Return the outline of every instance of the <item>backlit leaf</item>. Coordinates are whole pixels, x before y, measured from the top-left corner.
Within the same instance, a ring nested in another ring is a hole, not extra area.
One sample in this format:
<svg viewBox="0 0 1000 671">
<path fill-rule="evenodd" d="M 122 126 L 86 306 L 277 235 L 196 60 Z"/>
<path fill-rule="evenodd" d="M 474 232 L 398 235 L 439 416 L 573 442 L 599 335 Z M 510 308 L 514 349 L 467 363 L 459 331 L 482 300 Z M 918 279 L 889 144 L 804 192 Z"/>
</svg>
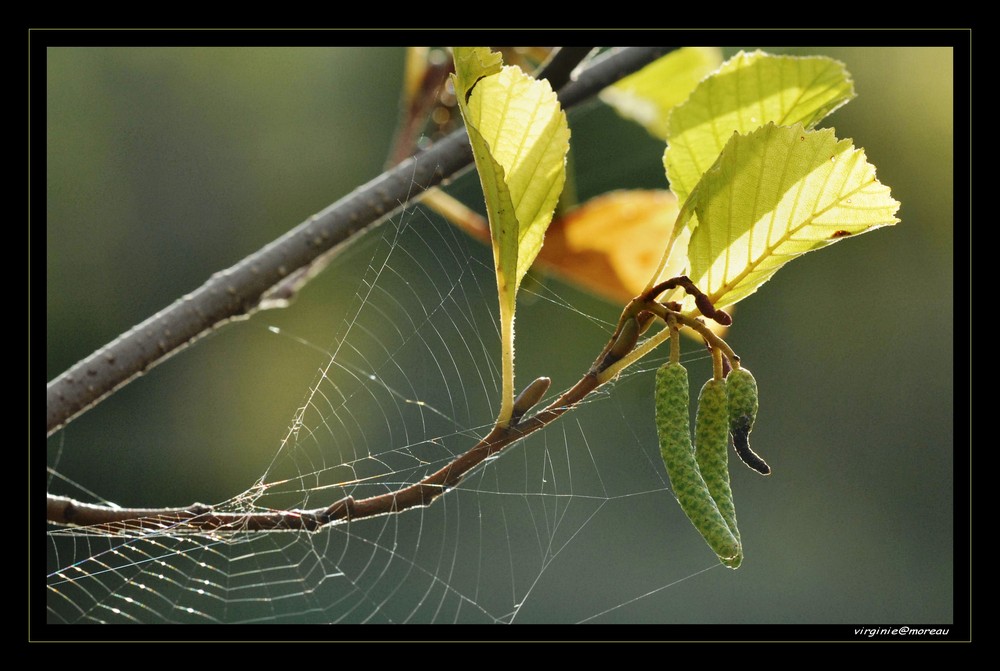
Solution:
<svg viewBox="0 0 1000 671">
<path fill-rule="evenodd" d="M 850 139 L 838 141 L 831 129 L 807 131 L 800 123 L 787 128 L 770 124 L 747 135 L 734 134 L 717 161 L 698 184 L 691 198 L 698 221 L 688 247 L 691 279 L 719 308 L 735 303 L 753 292 L 783 265 L 798 255 L 826 246 L 847 237 L 895 223 L 899 203 L 890 196 L 889 188 L 876 181 L 875 168 L 867 162 L 863 150 L 855 149 Z"/>
<path fill-rule="evenodd" d="M 701 80 L 718 67 L 722 61 L 721 51 L 715 47 L 686 47 L 671 52 L 642 69 L 602 91 L 600 95 L 601 100 L 610 105 L 623 117 L 639 123 L 653 136 L 666 140 L 668 131 L 668 118 L 671 110 L 685 100 Z"/>
<path fill-rule="evenodd" d="M 522 278 L 541 249 L 545 232 L 564 184 L 569 135 L 565 114 L 548 82 L 533 79 L 516 67 L 502 66 L 500 56 L 483 47 L 467 48 L 455 47 L 454 52 L 456 71 L 453 81 L 462 116 L 466 126 L 484 193 L 494 257 L 500 306 L 503 394 L 498 423 L 502 425 L 510 421 L 513 405 L 514 363 L 514 317 L 516 292 Z"/>
<path fill-rule="evenodd" d="M 787 126 L 800 122 L 808 129 L 855 96 L 853 83 L 843 64 L 827 57 L 799 57 L 771 55 L 759 51 L 749 54 L 741 52 L 722 65 L 716 73 L 702 81 L 685 102 L 675 108 L 669 119 L 668 142 L 664 162 L 671 188 L 682 204 L 702 175 L 714 162 L 734 131 L 744 135 L 770 122 Z"/>
<path fill-rule="evenodd" d="M 501 54 L 493 52 L 487 47 L 454 47 L 453 52 L 453 58 L 455 63 L 454 86 L 457 95 L 462 102 L 466 101 L 469 92 L 479 79 L 499 72 L 503 66 Z"/>
<path fill-rule="evenodd" d="M 483 54 L 485 48 L 455 48 L 456 90 L 470 137 L 485 195 L 502 300 L 512 301 L 518 285 L 537 255 L 565 180 L 565 157 L 568 150 L 569 132 L 564 113 L 548 83 L 531 78 L 516 67 L 498 66 L 499 54 Z"/>
<path fill-rule="evenodd" d="M 491 158 L 503 168 L 505 184 L 509 192 L 517 225 L 517 255 L 515 289 L 542 247 L 544 235 L 565 182 L 566 154 L 568 150 L 569 131 L 565 116 L 548 82 L 531 78 L 518 68 L 507 66 L 499 73 L 480 80 L 469 97 L 467 124 L 475 127 L 489 148 Z"/>
</svg>

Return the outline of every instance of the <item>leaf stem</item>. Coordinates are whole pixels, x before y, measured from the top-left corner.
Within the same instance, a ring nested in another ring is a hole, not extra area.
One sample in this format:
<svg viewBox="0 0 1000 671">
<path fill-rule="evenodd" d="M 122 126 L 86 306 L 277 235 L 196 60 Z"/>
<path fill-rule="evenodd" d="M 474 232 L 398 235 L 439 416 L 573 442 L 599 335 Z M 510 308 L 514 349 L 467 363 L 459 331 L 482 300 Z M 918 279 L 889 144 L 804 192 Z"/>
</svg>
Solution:
<svg viewBox="0 0 1000 671">
<path fill-rule="evenodd" d="M 644 291 L 648 293 L 653 287 L 663 273 L 668 264 L 669 259 L 675 246 L 676 240 L 680 237 L 682 229 L 694 214 L 693 208 L 688 205 L 694 201 L 689 196 L 680 209 L 671 230 L 671 234 L 656 269 L 647 284 Z M 677 269 L 686 271 L 686 269 Z"/>
<path fill-rule="evenodd" d="M 725 376 L 722 349 L 718 347 L 711 347 L 711 349 L 713 360 L 713 378 L 716 380 L 723 380 Z"/>
<path fill-rule="evenodd" d="M 598 377 L 602 384 L 614 378 L 625 368 L 633 364 L 664 342 L 670 335 L 669 329 L 665 328 L 655 334 L 638 345 L 628 354 L 618 361 L 612 364 L 599 373 Z"/>
<path fill-rule="evenodd" d="M 676 324 L 676 321 L 670 320 L 668 329 L 670 340 L 670 363 L 674 365 L 680 364 L 680 356 L 681 352 L 680 345 L 680 338 L 679 329 Z"/>
<path fill-rule="evenodd" d="M 504 301 L 505 295 L 501 292 L 500 299 L 502 382 L 502 394 L 500 410 L 496 421 L 497 425 L 506 427 L 509 423 L 513 412 L 514 398 L 514 299 Z"/>
</svg>

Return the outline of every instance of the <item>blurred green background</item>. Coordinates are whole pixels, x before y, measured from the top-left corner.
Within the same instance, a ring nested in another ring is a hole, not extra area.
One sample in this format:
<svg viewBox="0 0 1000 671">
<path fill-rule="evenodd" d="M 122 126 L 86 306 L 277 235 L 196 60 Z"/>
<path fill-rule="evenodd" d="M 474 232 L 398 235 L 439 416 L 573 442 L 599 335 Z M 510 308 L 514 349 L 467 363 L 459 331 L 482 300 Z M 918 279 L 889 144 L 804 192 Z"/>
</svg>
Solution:
<svg viewBox="0 0 1000 671">
<path fill-rule="evenodd" d="M 953 262 L 953 53 L 948 48 L 764 48 L 771 52 L 828 55 L 846 62 L 859 96 L 824 122 L 862 147 L 899 202 L 901 223 L 798 259 L 739 307 L 729 341 L 756 374 L 763 403 L 753 443 L 775 470 L 766 480 L 734 463 L 732 475 L 748 561 L 737 572 L 718 569 L 690 577 L 715 562 L 704 545 L 666 496 L 614 499 L 594 518 L 533 595 L 523 620 L 575 622 L 648 592 L 656 592 L 592 620 L 596 622 L 947 623 L 954 619 Z M 397 120 L 404 51 L 391 48 L 51 48 L 47 55 L 47 372 L 49 378 L 382 171 Z M 149 372 L 47 441 L 47 464 L 78 485 L 120 505 L 176 505 L 224 499 L 248 489 L 267 467 L 325 356 L 267 331 L 271 324 L 328 348 L 356 284 L 330 270 L 311 284 L 289 310 L 269 311 L 225 328 Z M 570 113 L 578 193 L 581 200 L 613 188 L 663 187 L 662 145 L 596 101 Z M 590 448 L 606 443 L 650 474 L 656 456 L 649 374 L 623 379 L 609 399 L 579 410 Z M 588 364 L 600 342 L 562 330 L 546 301 L 526 302 L 518 311 L 519 380 L 550 373 L 560 385 Z M 621 309 L 545 279 L 582 311 L 611 322 Z M 645 491 L 625 465 L 600 472 L 609 493 Z M 471 200 L 475 195 L 475 177 L 467 174 L 454 187 Z M 369 248 L 361 243 L 345 255 L 363 269 Z M 49 491 L 83 497 L 81 490 L 55 479 Z M 693 364 L 692 379 L 708 375 L 705 361 Z M 614 555 L 588 556 L 603 543 L 613 547 Z"/>
</svg>

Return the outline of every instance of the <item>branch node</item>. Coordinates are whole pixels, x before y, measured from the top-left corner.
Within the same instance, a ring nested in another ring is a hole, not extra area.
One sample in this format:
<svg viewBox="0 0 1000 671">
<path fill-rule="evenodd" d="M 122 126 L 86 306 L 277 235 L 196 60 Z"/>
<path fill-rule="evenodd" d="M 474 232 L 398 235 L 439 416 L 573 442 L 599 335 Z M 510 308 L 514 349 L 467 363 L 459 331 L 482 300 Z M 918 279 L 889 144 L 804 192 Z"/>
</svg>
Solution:
<svg viewBox="0 0 1000 671">
<path fill-rule="evenodd" d="M 349 495 L 335 502 L 316 516 L 317 521 L 322 525 L 326 525 L 333 521 L 342 520 L 350 521 L 354 513 L 354 497 Z"/>
<path fill-rule="evenodd" d="M 197 516 L 211 513 L 214 509 L 213 506 L 197 502 L 187 507 L 185 510 L 193 516 Z"/>
</svg>

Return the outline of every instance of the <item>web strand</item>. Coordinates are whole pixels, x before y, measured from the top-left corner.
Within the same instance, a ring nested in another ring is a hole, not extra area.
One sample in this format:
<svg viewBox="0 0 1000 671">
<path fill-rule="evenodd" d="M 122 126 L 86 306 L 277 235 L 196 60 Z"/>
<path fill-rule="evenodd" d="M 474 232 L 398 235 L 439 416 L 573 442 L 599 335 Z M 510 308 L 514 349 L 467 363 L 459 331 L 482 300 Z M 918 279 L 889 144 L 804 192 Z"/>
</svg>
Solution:
<svg viewBox="0 0 1000 671">
<path fill-rule="evenodd" d="M 360 623 L 465 622 L 505 623 L 531 621 L 547 610 L 548 591 L 561 581 L 560 561 L 602 564 L 589 537 L 606 525 L 628 497 L 666 497 L 664 480 L 650 455 L 643 456 L 643 437 L 629 422 L 621 405 L 619 441 L 611 450 L 585 414 L 588 406 L 607 404 L 608 392 L 598 390 L 582 403 L 584 411 L 512 446 L 499 458 L 490 458 L 430 507 L 308 531 L 249 533 L 236 526 L 210 534 L 166 522 L 154 528 L 125 524 L 98 529 L 66 527 L 50 529 L 49 618 L 51 622 L 314 622 Z M 330 347 L 306 343 L 323 361 L 286 433 L 260 477 L 242 493 L 211 507 L 236 519 L 242 514 L 323 506 L 348 495 L 360 499 L 399 489 L 442 467 L 490 432 L 501 379 L 496 363 L 500 345 L 489 251 L 453 228 L 417 210 L 381 230 L 358 276 L 354 298 Z M 575 306 L 556 285 L 545 280 L 534 292 L 537 308 L 521 310 L 524 339 L 543 311 L 555 311 L 568 330 L 590 338 L 583 357 L 550 371 L 567 383 L 614 329 L 614 307 L 601 317 Z M 646 481 L 623 492 L 604 475 L 628 461 L 643 469 Z M 629 386 L 655 365 L 625 374 L 614 386 Z M 272 327 L 275 339 L 300 348 L 302 339 Z M 562 618 L 573 622 L 590 616 L 570 609 Z M 84 487 L 70 487 L 78 497 L 95 499 Z M 56 470 L 53 477 L 74 483 Z M 530 343 L 520 348 L 530 358 Z"/>
</svg>

